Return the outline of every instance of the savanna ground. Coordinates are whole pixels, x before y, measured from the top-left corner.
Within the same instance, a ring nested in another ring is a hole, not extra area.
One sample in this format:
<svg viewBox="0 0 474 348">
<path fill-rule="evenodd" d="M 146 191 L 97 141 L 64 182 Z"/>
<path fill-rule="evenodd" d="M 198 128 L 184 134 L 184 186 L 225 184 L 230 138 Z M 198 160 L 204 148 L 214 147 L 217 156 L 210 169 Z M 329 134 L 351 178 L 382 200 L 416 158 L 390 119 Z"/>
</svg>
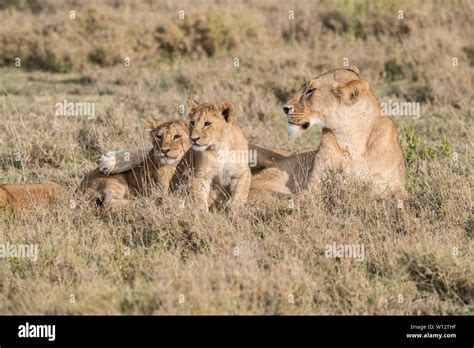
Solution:
<svg viewBox="0 0 474 348">
<path fill-rule="evenodd" d="M 67 186 L 71 193 L 64 203 L 47 210 L 37 207 L 24 216 L 1 211 L 0 243 L 39 245 L 39 257 L 35 263 L 23 258 L 0 259 L 0 314 L 450 314 L 472 314 L 474 293 L 472 183 L 474 35 L 473 31 L 474 5 L 472 1 L 355 2 L 343 1 L 211 1 L 105 2 L 19 1 L 0 0 L 0 129 L 1 183 L 26 183 L 52 181 Z M 358 66 L 379 101 L 420 102 L 421 117 L 394 116 L 407 162 L 407 187 L 411 197 L 403 203 L 371 199 L 368 188 L 336 173 L 329 174 L 321 192 L 301 195 L 290 201 L 270 197 L 261 204 L 251 204 L 235 217 L 218 211 L 205 216 L 192 209 L 190 196 L 138 197 L 139 204 L 107 218 L 100 218 L 94 208 L 73 193 L 85 172 L 94 168 L 103 152 L 149 144 L 144 118 L 153 117 L 165 120 L 184 118 L 179 109 L 190 94 L 202 101 L 229 99 L 237 105 L 237 118 L 251 142 L 264 146 L 297 151 L 317 148 L 321 131 L 315 128 L 300 138 L 289 138 L 280 105 L 308 79 L 346 62 Z M 95 103 L 96 118 L 55 116 L 55 105 L 64 101 Z M 325 257 L 326 244 L 364 245 L 364 260 Z"/>
</svg>

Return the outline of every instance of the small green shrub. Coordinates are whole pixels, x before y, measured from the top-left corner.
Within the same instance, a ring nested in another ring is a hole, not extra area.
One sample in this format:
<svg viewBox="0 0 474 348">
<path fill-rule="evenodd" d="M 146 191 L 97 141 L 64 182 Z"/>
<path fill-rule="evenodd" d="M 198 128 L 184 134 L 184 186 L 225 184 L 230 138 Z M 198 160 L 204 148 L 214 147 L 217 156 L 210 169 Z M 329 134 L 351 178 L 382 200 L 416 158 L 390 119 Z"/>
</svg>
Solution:
<svg viewBox="0 0 474 348">
<path fill-rule="evenodd" d="M 385 77 L 386 82 L 391 82 L 399 80 L 403 80 L 407 79 L 415 83 L 418 79 L 418 76 L 414 70 L 411 64 L 407 63 L 400 63 L 395 59 L 390 59 L 385 62 L 384 66 L 384 70 L 379 74 Z"/>
<path fill-rule="evenodd" d="M 417 184 L 419 177 L 423 175 L 421 168 L 421 163 L 424 161 L 430 161 L 451 156 L 452 148 L 451 142 L 445 134 L 443 136 L 439 145 L 432 147 L 426 145 L 422 143 L 420 135 L 414 126 L 409 126 L 405 132 L 404 141 L 402 141 L 402 147 L 404 151 L 407 166 L 406 175 L 410 191 Z"/>
<path fill-rule="evenodd" d="M 464 46 L 463 51 L 466 55 L 467 56 L 469 61 L 469 65 L 472 67 L 474 67 L 474 47 L 465 47 Z"/>
</svg>

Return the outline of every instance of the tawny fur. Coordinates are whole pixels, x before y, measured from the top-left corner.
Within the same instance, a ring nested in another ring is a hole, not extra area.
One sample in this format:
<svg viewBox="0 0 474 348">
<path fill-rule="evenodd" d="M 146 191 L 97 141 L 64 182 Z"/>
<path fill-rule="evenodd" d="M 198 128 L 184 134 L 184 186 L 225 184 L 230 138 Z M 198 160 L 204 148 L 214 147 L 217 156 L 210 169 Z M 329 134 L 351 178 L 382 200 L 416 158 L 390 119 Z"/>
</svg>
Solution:
<svg viewBox="0 0 474 348">
<path fill-rule="evenodd" d="M 216 103 L 210 103 L 200 104 L 193 99 L 188 99 L 188 106 L 191 128 L 190 136 L 192 147 L 196 157 L 192 187 L 195 204 L 198 209 L 205 211 L 209 210 L 208 202 L 213 184 L 229 191 L 230 197 L 225 206 L 234 211 L 243 206 L 247 201 L 251 180 L 251 171 L 247 160 L 229 160 L 236 154 L 248 154 L 248 144 L 245 136 L 241 128 L 235 121 L 235 109 L 232 103 L 227 101 Z"/>
<path fill-rule="evenodd" d="M 110 151 L 101 156 L 98 168 L 103 174 L 110 175 L 125 172 L 142 164 L 146 155 L 153 147 L 147 147 L 143 149 L 137 148 L 122 150 Z M 265 168 L 274 166 L 275 163 L 291 155 L 291 153 L 283 150 L 273 149 L 269 149 L 253 144 L 248 144 L 249 151 L 255 151 L 257 154 L 256 159 L 257 161 L 255 166 L 251 167 L 252 174 L 256 173 Z M 188 160 L 189 163 L 193 162 Z"/>
<path fill-rule="evenodd" d="M 58 200 L 68 195 L 66 189 L 59 185 L 54 183 L 40 183 L 36 184 L 0 184 L 0 206 L 16 212 L 24 211 L 33 206 L 48 206 Z"/>
<path fill-rule="evenodd" d="M 357 68 L 331 70 L 309 81 L 286 103 L 289 132 L 298 136 L 314 125 L 319 125 L 324 129 L 318 150 L 290 156 L 277 161 L 273 169 L 264 169 L 255 179 L 252 185 L 265 185 L 266 189 L 278 192 L 288 192 L 295 193 L 307 188 L 317 188 L 324 173 L 329 169 L 339 170 L 373 184 L 376 194 L 383 196 L 394 195 L 400 198 L 406 197 L 405 184 L 405 161 L 399 142 L 398 134 L 395 124 L 389 117 L 382 114 L 379 106 L 366 81 L 360 79 Z"/>
<path fill-rule="evenodd" d="M 401 198 L 406 197 L 405 184 L 405 161 L 399 144 L 397 128 L 389 117 L 382 115 L 380 108 L 366 81 L 360 79 L 358 68 L 352 67 L 348 69 L 338 69 L 327 72 L 308 82 L 286 103 L 293 108 L 288 117 L 290 134 L 299 135 L 314 125 L 320 125 L 323 129 L 320 145 L 317 150 L 304 152 L 291 155 L 283 151 L 269 150 L 253 145 L 248 146 L 257 150 L 258 170 L 252 169 L 251 191 L 269 191 L 287 194 L 293 194 L 309 188 L 318 188 L 322 175 L 329 169 L 342 170 L 363 180 L 373 182 L 376 193 L 385 196 L 392 194 Z M 140 152 L 129 153 L 136 162 L 141 163 Z M 126 164 L 118 161 L 116 170 Z M 105 162 L 110 168 L 110 163 Z"/>
<path fill-rule="evenodd" d="M 143 162 L 129 170 L 119 174 L 107 175 L 101 172 L 98 167 L 86 175 L 79 187 L 80 192 L 91 195 L 107 208 L 114 208 L 129 203 L 129 199 L 136 194 L 146 194 L 152 185 L 156 185 L 165 191 L 169 189 L 174 177 L 176 176 L 178 167 L 189 148 L 189 141 L 187 125 L 183 122 L 179 121 L 173 121 L 162 124 L 155 120 L 149 120 L 148 122 L 151 127 L 151 135 L 153 146 L 146 156 Z"/>
<path fill-rule="evenodd" d="M 112 151 L 101 157 L 101 161 L 97 169 L 105 174 L 109 173 L 111 175 L 128 171 L 143 164 L 143 153 L 147 153 L 151 151 L 151 147 L 142 150 L 137 148 L 117 151 Z M 278 150 L 268 149 L 252 144 L 248 144 L 249 151 L 256 151 L 256 164 L 250 168 L 252 176 L 252 181 L 257 177 L 257 183 L 253 186 L 253 199 L 258 194 L 265 194 L 265 188 L 267 184 L 272 185 L 272 180 L 266 174 L 264 182 L 261 182 L 259 173 L 266 168 L 271 168 L 277 163 L 282 163 L 283 159 L 289 156 L 288 152 Z M 187 183 L 191 179 L 196 158 L 199 154 L 189 149 L 184 156 L 176 168 L 176 172 L 171 179 L 169 187 L 171 192 L 175 191 L 183 184 Z M 214 207 L 220 207 L 224 200 L 228 199 L 229 192 L 218 185 L 213 185 L 211 189 L 211 196 L 208 201 L 208 205 Z M 289 191 L 279 192 L 282 193 L 289 193 Z"/>
</svg>

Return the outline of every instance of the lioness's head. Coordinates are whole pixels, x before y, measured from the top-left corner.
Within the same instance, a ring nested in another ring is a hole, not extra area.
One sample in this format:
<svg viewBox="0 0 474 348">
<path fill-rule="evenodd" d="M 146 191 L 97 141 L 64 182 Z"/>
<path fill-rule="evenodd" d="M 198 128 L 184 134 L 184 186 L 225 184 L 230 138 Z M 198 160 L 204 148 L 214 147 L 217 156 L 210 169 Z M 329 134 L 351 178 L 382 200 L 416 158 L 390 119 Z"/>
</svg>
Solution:
<svg viewBox="0 0 474 348">
<path fill-rule="evenodd" d="M 151 128 L 151 136 L 154 150 L 156 155 L 159 157 L 162 164 L 173 164 L 179 161 L 190 148 L 189 133 L 188 127 L 186 123 L 182 121 L 173 121 L 162 123 L 155 119 L 151 119 L 146 121 Z"/>
<path fill-rule="evenodd" d="M 222 140 L 226 133 L 225 131 L 233 121 L 235 114 L 235 109 L 233 104 L 229 101 L 223 101 L 215 103 L 198 103 L 194 98 L 189 98 L 187 104 L 190 121 L 190 137 L 193 150 L 198 151 L 203 151 L 209 147 L 217 145 L 222 142 Z"/>
<path fill-rule="evenodd" d="M 358 69 L 354 66 L 346 69 L 337 69 L 329 71 L 305 83 L 295 95 L 283 106 L 283 110 L 288 120 L 288 130 L 291 135 L 299 135 L 314 125 L 331 128 L 332 124 L 338 121 L 337 117 L 364 100 L 364 97 L 370 94 L 368 83 L 360 78 Z"/>
</svg>

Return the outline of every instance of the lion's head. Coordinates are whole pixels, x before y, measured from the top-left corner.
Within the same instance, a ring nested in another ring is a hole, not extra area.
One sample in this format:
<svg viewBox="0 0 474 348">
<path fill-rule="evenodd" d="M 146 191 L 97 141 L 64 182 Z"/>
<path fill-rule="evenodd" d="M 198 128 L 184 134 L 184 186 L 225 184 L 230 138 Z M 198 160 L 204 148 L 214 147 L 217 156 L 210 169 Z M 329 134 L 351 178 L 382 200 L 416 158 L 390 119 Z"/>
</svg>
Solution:
<svg viewBox="0 0 474 348">
<path fill-rule="evenodd" d="M 193 150 L 198 151 L 203 151 L 211 146 L 216 146 L 221 143 L 226 134 L 226 130 L 233 121 L 235 116 L 235 106 L 229 101 L 223 101 L 215 103 L 200 103 L 190 97 L 187 102 L 190 121 L 190 137 Z"/>
<path fill-rule="evenodd" d="M 157 120 L 151 119 L 146 121 L 151 128 L 151 136 L 155 153 L 159 157 L 162 164 L 173 164 L 179 161 L 190 148 L 189 131 L 187 124 L 182 121 L 172 121 L 161 123 Z"/>
<path fill-rule="evenodd" d="M 329 71 L 305 83 L 295 95 L 283 106 L 283 110 L 288 120 L 288 130 L 291 135 L 299 135 L 314 125 L 330 128 L 335 124 L 340 122 L 341 115 L 348 114 L 349 108 L 353 108 L 364 101 L 366 96 L 371 96 L 368 83 L 360 78 L 358 69 L 354 66 L 346 69 L 337 69 Z"/>
</svg>

